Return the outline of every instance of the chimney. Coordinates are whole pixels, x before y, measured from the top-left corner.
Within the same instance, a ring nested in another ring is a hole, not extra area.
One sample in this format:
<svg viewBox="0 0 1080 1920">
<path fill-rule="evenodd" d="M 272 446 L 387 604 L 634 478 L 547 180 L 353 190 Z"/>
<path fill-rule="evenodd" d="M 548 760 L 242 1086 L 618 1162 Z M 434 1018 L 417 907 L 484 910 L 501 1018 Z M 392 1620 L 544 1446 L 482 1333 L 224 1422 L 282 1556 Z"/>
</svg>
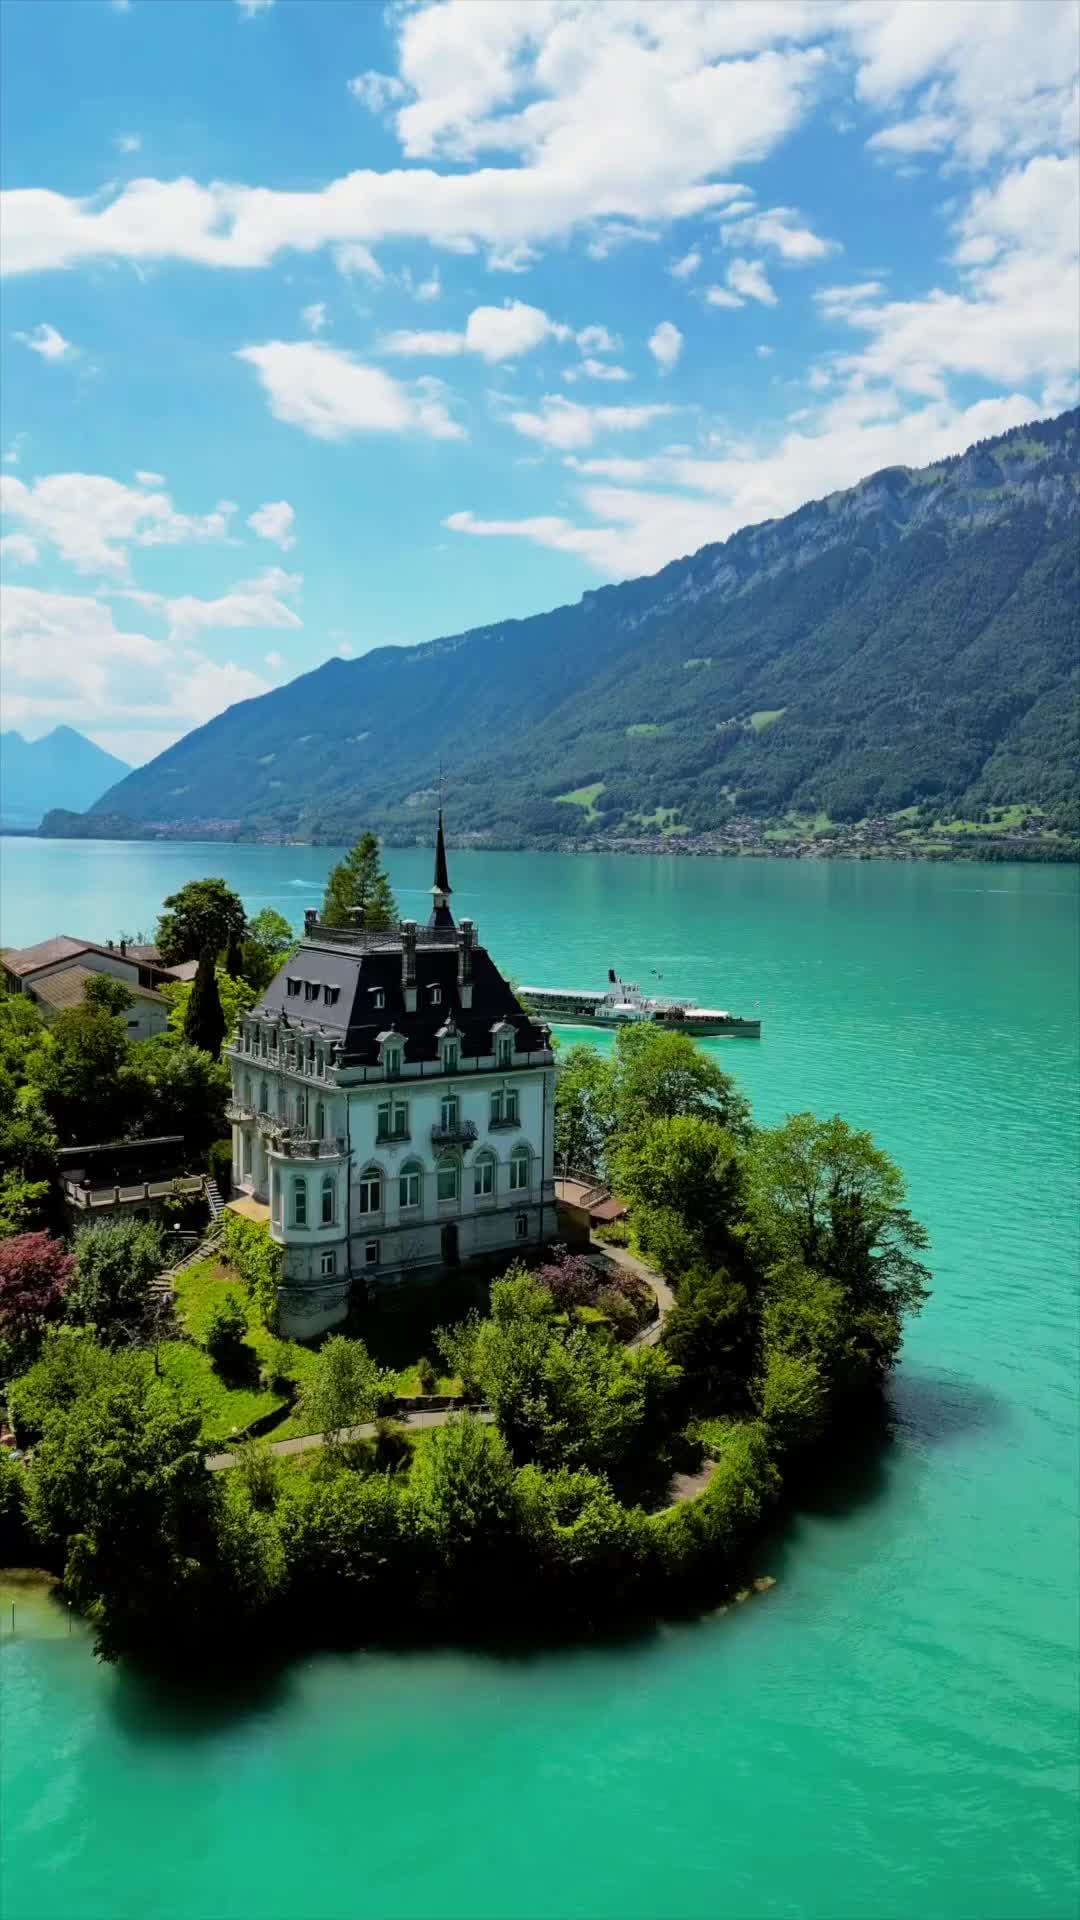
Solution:
<svg viewBox="0 0 1080 1920">
<path fill-rule="evenodd" d="M 107 948 L 110 952 L 114 949 L 114 942 L 111 937 L 107 939 Z"/>
<path fill-rule="evenodd" d="M 470 919 L 463 919 L 459 927 L 457 961 L 459 1000 L 463 1009 L 471 1009 L 472 1001 L 472 965 L 475 940 L 475 923 Z"/>
<path fill-rule="evenodd" d="M 416 959 L 417 937 L 417 923 L 413 920 L 403 920 L 400 927 L 402 942 L 402 971 L 401 975 L 405 1009 L 408 1013 L 416 1013 L 417 1006 Z"/>
<path fill-rule="evenodd" d="M 350 924 L 352 928 L 359 931 L 363 929 L 365 918 L 365 907 L 357 905 L 348 910 Z"/>
<path fill-rule="evenodd" d="M 127 949 L 127 939 L 122 937 L 119 942 L 119 950 L 122 957 L 126 957 Z"/>
<path fill-rule="evenodd" d="M 312 931 L 317 924 L 317 910 L 314 908 L 305 909 L 304 916 L 304 925 L 305 933 Z"/>
</svg>

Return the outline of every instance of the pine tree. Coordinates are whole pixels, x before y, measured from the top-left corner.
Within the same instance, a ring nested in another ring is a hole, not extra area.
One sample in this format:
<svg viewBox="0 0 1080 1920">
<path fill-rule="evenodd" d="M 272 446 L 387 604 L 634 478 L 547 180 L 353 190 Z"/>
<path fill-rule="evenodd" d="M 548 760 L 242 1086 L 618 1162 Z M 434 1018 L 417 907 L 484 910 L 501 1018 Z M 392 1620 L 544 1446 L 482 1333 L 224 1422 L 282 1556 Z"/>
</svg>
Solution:
<svg viewBox="0 0 1080 1920">
<path fill-rule="evenodd" d="M 188 1042 L 208 1053 L 215 1059 L 219 1058 L 225 1034 L 225 1021 L 216 979 L 214 955 L 209 947 L 203 948 L 185 1015 L 184 1034 Z"/>
<path fill-rule="evenodd" d="M 230 933 L 224 957 L 224 964 L 225 970 L 233 980 L 243 977 L 243 957 L 240 936 L 234 928 Z"/>
<path fill-rule="evenodd" d="M 369 831 L 363 835 L 346 858 L 331 871 L 328 879 L 321 916 L 323 924 L 334 927 L 344 927 L 352 924 L 352 910 L 363 908 L 363 924 L 367 929 L 378 930 L 391 928 L 398 923 L 398 909 L 386 874 L 380 863 L 378 839 Z"/>
</svg>

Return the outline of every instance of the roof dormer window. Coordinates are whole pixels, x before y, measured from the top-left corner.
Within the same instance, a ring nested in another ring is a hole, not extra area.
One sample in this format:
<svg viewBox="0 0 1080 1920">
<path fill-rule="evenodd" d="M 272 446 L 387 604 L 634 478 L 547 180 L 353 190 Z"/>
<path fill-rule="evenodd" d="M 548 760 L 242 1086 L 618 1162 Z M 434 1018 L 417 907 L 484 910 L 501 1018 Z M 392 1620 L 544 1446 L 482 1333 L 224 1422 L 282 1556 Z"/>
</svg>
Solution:
<svg viewBox="0 0 1080 1920">
<path fill-rule="evenodd" d="M 330 1006 L 336 1004 L 341 990 L 336 986 L 325 985 L 323 989 L 323 996 L 326 1005 Z"/>
<path fill-rule="evenodd" d="M 318 999 L 320 991 L 320 983 L 308 980 L 304 982 L 305 998 L 308 1001 L 313 1001 Z"/>
<path fill-rule="evenodd" d="M 288 996 L 294 997 L 299 995 L 301 987 L 301 982 L 298 977 L 288 976 L 286 981 Z"/>
<path fill-rule="evenodd" d="M 431 1006 L 439 1006 L 442 1002 L 442 990 L 439 984 L 434 983 L 429 987 L 430 999 Z"/>
<path fill-rule="evenodd" d="M 385 991 L 381 988 L 370 989 L 373 1009 L 383 1009 L 385 1006 Z"/>
</svg>

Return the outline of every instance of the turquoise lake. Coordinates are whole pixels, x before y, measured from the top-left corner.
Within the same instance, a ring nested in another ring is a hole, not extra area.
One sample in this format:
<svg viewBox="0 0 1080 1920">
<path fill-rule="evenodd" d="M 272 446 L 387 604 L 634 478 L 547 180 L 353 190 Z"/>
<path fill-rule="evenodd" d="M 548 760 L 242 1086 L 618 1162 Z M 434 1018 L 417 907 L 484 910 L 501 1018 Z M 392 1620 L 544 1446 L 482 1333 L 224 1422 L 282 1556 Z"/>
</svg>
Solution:
<svg viewBox="0 0 1080 1920">
<path fill-rule="evenodd" d="M 94 1662 L 79 1631 L 56 1639 L 0 1616 L 0 1913 L 4 1920 L 793 1920 L 1070 1920 L 1080 1911 L 1078 1672 L 1078 872 L 1060 867 L 691 860 L 450 853 L 454 900 L 507 971 L 535 984 L 603 985 L 608 966 L 737 1012 L 760 1007 L 762 1041 L 712 1043 L 768 1122 L 807 1107 L 868 1127 L 907 1171 L 913 1208 L 933 1233 L 934 1290 L 893 1384 L 893 1443 L 853 1465 L 843 1494 L 824 1489 L 758 1557 L 776 1588 L 732 1610 L 612 1646 L 510 1659 L 454 1651 L 300 1659 L 246 1706 L 200 1710 Z M 196 873 L 223 873 L 252 910 L 271 903 L 296 920 L 321 894 L 327 849 L 0 841 L 0 927 L 8 946 L 62 931 L 98 937 L 152 928 L 162 896 Z M 403 911 L 421 914 L 431 855 L 408 849 L 387 859 Z M 508 1587 L 490 1594 L 492 1620 L 515 1613 Z"/>
</svg>

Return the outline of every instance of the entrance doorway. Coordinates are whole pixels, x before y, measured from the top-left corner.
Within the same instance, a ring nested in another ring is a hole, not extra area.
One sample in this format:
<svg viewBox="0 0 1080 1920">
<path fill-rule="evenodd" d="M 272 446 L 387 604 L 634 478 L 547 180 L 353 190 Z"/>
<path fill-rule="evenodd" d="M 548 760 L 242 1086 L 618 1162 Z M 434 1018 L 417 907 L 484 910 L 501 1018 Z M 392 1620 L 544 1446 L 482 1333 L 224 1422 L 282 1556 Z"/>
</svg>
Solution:
<svg viewBox="0 0 1080 1920">
<path fill-rule="evenodd" d="M 443 1266 L 450 1268 L 457 1267 L 460 1263 L 457 1223 L 449 1222 L 443 1225 L 441 1232 L 441 1249 Z"/>
</svg>

